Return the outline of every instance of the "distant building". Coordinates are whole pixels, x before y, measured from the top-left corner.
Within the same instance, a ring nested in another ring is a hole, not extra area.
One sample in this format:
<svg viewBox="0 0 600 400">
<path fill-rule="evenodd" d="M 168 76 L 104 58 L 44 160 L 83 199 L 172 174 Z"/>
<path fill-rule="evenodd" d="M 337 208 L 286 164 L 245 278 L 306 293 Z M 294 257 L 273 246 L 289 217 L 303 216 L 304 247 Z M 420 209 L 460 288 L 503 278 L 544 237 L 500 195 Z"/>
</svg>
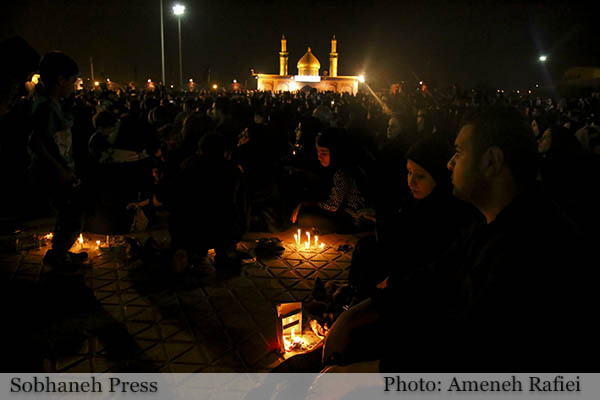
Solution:
<svg viewBox="0 0 600 400">
<path fill-rule="evenodd" d="M 293 76 L 288 73 L 288 61 L 287 42 L 285 36 L 282 36 L 281 43 L 281 51 L 279 52 L 280 66 L 279 74 L 254 74 L 257 79 L 257 86 L 258 90 L 275 92 L 305 90 L 314 88 L 320 91 L 327 91 L 356 94 L 358 90 L 358 84 L 362 78 L 358 76 L 338 76 L 338 64 L 337 41 L 334 35 L 331 41 L 330 65 L 329 74 L 320 75 L 319 72 L 321 66 L 319 61 L 314 55 L 309 47 L 307 51 L 297 64 L 298 74 Z"/>
<path fill-rule="evenodd" d="M 561 86 L 580 87 L 600 87 L 600 68 L 596 67 L 571 67 L 564 72 L 563 79 L 560 83 Z"/>
</svg>

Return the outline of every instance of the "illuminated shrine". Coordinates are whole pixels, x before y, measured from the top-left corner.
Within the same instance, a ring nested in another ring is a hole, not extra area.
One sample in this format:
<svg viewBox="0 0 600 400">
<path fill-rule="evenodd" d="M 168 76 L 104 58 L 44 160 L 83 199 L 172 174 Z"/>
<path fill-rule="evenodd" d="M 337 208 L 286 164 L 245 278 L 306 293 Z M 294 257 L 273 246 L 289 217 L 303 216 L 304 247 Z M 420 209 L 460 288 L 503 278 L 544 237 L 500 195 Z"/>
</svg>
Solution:
<svg viewBox="0 0 600 400">
<path fill-rule="evenodd" d="M 281 43 L 281 51 L 279 52 L 280 66 L 279 74 L 264 74 L 260 73 L 256 74 L 258 90 L 278 92 L 303 90 L 315 88 L 319 91 L 327 91 L 356 94 L 361 77 L 357 76 L 344 76 L 338 75 L 338 64 L 337 41 L 334 35 L 331 41 L 331 51 L 329 54 L 330 65 L 328 73 L 320 75 L 321 64 L 309 46 L 306 53 L 299 60 L 297 64 L 298 75 L 290 75 L 288 71 L 288 61 L 287 42 L 285 36 L 282 36 Z"/>
</svg>

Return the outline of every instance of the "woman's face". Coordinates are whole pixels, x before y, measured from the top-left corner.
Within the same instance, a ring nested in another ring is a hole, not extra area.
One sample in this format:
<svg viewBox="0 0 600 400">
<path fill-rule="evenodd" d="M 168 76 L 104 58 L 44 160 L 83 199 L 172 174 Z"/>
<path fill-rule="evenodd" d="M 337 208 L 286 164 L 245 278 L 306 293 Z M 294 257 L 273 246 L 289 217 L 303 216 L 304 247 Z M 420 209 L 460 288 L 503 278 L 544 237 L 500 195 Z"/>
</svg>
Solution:
<svg viewBox="0 0 600 400">
<path fill-rule="evenodd" d="M 431 175 L 423 168 L 411 160 L 407 160 L 407 167 L 408 173 L 407 177 L 408 185 L 414 198 L 417 199 L 423 199 L 429 195 L 434 189 L 436 185 L 435 181 Z"/>
<path fill-rule="evenodd" d="M 545 153 L 550 149 L 552 142 L 552 137 L 550 128 L 549 128 L 544 131 L 544 132 L 541 138 L 539 139 L 538 144 L 538 152 L 541 153 Z"/>
<path fill-rule="evenodd" d="M 328 167 L 330 164 L 330 152 L 329 148 L 325 147 L 321 147 L 317 145 L 316 147 L 317 151 L 318 159 L 320 163 L 323 167 Z"/>
</svg>

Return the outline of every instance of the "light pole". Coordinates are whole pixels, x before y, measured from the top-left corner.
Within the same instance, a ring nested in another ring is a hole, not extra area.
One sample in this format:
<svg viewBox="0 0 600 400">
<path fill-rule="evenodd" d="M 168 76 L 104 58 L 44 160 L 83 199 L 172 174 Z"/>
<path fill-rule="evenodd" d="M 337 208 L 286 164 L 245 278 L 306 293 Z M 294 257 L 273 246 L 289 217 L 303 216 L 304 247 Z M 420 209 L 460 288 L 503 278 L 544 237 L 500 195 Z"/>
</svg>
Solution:
<svg viewBox="0 0 600 400">
<path fill-rule="evenodd" d="M 181 28 L 181 17 L 185 11 L 185 6 L 180 4 L 175 4 L 173 7 L 173 13 L 177 16 L 178 20 L 179 47 L 179 62 L 180 84 L 180 89 L 183 90 L 183 84 L 182 61 L 182 51 Z"/>
<path fill-rule="evenodd" d="M 163 4 L 163 0 L 160 0 L 160 13 L 161 35 L 161 58 L 162 76 L 162 80 L 164 86 L 166 84 L 165 75 L 165 64 L 164 43 L 164 19 Z"/>
</svg>

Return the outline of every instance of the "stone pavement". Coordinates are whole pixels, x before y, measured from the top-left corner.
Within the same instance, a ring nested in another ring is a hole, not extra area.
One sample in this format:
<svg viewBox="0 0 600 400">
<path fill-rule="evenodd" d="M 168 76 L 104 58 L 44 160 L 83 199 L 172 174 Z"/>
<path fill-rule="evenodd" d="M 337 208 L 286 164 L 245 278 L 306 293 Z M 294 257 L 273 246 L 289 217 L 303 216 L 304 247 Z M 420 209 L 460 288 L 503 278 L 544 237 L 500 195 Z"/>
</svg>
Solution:
<svg viewBox="0 0 600 400">
<path fill-rule="evenodd" d="M 121 240 L 115 237 L 110 249 L 90 252 L 91 263 L 81 276 L 63 276 L 52 273 L 40 263 L 47 247 L 35 247 L 18 253 L 3 251 L 0 255 L 0 280 L 3 284 L 0 302 L 3 319 L 3 354 L 2 371 L 113 372 L 264 372 L 280 364 L 284 359 L 277 349 L 275 304 L 303 300 L 311 294 L 316 276 L 323 280 L 344 282 L 347 278 L 352 251 L 337 251 L 340 244 L 356 244 L 356 237 L 347 235 L 326 235 L 319 238 L 329 246 L 314 252 L 297 251 L 293 236 L 294 230 L 278 234 L 248 234 L 243 243 L 251 249 L 260 237 L 279 237 L 286 250 L 279 256 L 255 260 L 245 263 L 240 274 L 228 277 L 216 274 L 210 260 L 182 275 L 174 275 L 166 268 L 167 260 L 142 260 L 128 258 Z M 149 234 L 158 242 L 165 239 L 165 231 L 156 231 Z M 106 241 L 104 236 L 84 235 L 88 239 Z"/>
</svg>

